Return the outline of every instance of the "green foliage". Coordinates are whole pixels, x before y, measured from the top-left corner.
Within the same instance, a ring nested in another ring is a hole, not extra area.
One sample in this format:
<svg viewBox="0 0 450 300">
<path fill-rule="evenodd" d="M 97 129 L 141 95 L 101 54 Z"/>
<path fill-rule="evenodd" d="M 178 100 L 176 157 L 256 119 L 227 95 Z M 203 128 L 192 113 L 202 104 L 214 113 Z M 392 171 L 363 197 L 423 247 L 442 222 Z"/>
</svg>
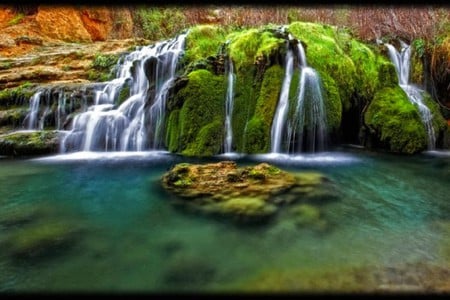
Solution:
<svg viewBox="0 0 450 300">
<path fill-rule="evenodd" d="M 426 50 L 426 43 L 424 39 L 420 38 L 419 39 L 415 39 L 412 43 L 413 49 L 414 47 L 415 53 L 416 51 L 418 55 L 421 59 L 424 55 Z"/>
<path fill-rule="evenodd" d="M 383 89 L 376 93 L 365 114 L 365 123 L 369 126 L 371 135 L 383 146 L 393 152 L 405 153 L 410 154 L 419 152 L 425 149 L 427 144 L 425 128 L 421 120 L 418 110 L 408 99 L 404 91 L 398 86 Z"/>
<path fill-rule="evenodd" d="M 107 81 L 113 79 L 114 75 L 113 73 L 113 69 L 116 65 L 119 58 L 118 54 L 111 54 L 107 55 L 99 53 L 98 52 L 95 56 L 91 66 L 92 69 L 88 71 L 88 79 L 92 81 L 102 81 L 100 82 Z"/>
<path fill-rule="evenodd" d="M 143 31 L 144 38 L 155 41 L 167 38 L 176 34 L 186 27 L 186 18 L 182 10 L 183 9 L 169 7 L 165 8 L 159 7 L 140 7 L 137 12 L 140 25 Z"/>
</svg>

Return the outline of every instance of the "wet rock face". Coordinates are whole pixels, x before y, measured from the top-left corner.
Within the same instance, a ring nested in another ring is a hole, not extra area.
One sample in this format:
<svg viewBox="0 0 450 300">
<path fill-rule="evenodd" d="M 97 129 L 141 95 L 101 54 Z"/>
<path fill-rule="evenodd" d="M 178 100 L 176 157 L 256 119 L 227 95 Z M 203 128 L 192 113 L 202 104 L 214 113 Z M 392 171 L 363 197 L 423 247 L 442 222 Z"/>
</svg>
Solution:
<svg viewBox="0 0 450 300">
<path fill-rule="evenodd" d="M 177 164 L 162 177 L 162 184 L 165 189 L 177 196 L 174 203 L 198 211 L 208 214 L 222 215 L 238 221 L 261 221 L 273 216 L 285 205 L 303 201 L 312 202 L 323 202 L 323 200 L 333 200 L 338 199 L 338 195 L 330 180 L 322 174 L 313 172 L 289 173 L 266 163 L 261 163 L 255 166 L 239 167 L 232 161 L 223 161 L 218 163 L 202 164 L 191 164 L 185 163 Z"/>
</svg>

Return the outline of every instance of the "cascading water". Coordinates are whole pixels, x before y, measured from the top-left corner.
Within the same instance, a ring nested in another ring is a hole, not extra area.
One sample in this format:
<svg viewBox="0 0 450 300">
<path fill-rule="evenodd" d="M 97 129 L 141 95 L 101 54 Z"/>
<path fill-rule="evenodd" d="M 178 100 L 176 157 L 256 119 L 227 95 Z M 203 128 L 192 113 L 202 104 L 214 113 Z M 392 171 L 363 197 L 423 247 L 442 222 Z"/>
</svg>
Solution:
<svg viewBox="0 0 450 300">
<path fill-rule="evenodd" d="M 285 76 L 276 112 L 271 129 L 271 152 L 276 153 L 285 152 L 290 153 L 323 151 L 326 143 L 326 119 L 323 96 L 320 83 L 320 78 L 317 72 L 312 68 L 307 66 L 305 53 L 301 43 L 297 43 L 296 48 L 296 54 L 299 62 L 298 65 L 301 71 L 300 77 L 298 85 L 296 106 L 294 112 L 290 118 L 289 113 L 289 92 L 294 70 L 294 52 L 290 49 L 287 50 L 286 59 Z"/>
<path fill-rule="evenodd" d="M 295 153 L 304 151 L 311 152 L 324 151 L 326 143 L 326 116 L 323 97 L 319 75 L 315 70 L 307 65 L 304 50 L 301 43 L 297 43 L 297 48 L 301 66 L 301 73 L 297 93 L 297 102 L 294 114 L 292 120 L 288 124 L 288 137 L 289 145 L 288 152 Z"/>
<path fill-rule="evenodd" d="M 289 90 L 291 82 L 294 69 L 294 63 L 293 65 L 294 58 L 293 51 L 289 48 L 286 54 L 285 63 L 285 73 L 282 85 L 281 93 L 279 99 L 271 130 L 271 149 L 273 153 L 279 153 L 281 149 L 282 139 L 286 123 L 286 116 L 288 111 L 289 101 Z"/>
<path fill-rule="evenodd" d="M 30 99 L 30 108 L 28 113 L 24 120 L 24 124 L 25 122 L 28 130 L 38 129 L 39 121 L 39 107 L 42 91 L 37 91 Z"/>
<path fill-rule="evenodd" d="M 225 132 L 224 149 L 224 153 L 232 153 L 232 142 L 233 138 L 232 125 L 232 119 L 234 96 L 234 90 L 235 76 L 233 67 L 233 63 L 231 59 L 229 59 L 227 64 L 228 70 L 227 69 L 228 75 L 227 92 L 226 96 L 225 117 Z"/>
<path fill-rule="evenodd" d="M 141 151 L 149 149 L 155 150 L 162 149 L 162 135 L 165 113 L 166 102 L 169 90 L 173 83 L 177 69 L 177 63 L 184 51 L 184 43 L 187 32 L 173 39 L 165 41 L 131 52 L 118 62 L 117 78 L 107 83 L 103 90 L 97 92 L 95 105 L 89 107 L 87 111 L 76 116 L 73 121 L 72 129 L 62 141 L 62 152 L 79 151 Z M 118 96 L 126 84 L 130 87 L 130 97 L 117 107 Z"/>
<path fill-rule="evenodd" d="M 396 69 L 400 87 L 404 90 L 411 102 L 418 107 L 422 121 L 426 129 L 428 137 L 428 150 L 434 150 L 436 141 L 434 129 L 432 125 L 432 115 L 430 109 L 423 103 L 423 95 L 424 91 L 416 86 L 409 83 L 410 63 L 411 50 L 410 46 L 400 40 L 401 46 L 401 52 L 397 51 L 393 45 L 386 43 L 386 46 L 388 50 L 389 56 Z"/>
</svg>

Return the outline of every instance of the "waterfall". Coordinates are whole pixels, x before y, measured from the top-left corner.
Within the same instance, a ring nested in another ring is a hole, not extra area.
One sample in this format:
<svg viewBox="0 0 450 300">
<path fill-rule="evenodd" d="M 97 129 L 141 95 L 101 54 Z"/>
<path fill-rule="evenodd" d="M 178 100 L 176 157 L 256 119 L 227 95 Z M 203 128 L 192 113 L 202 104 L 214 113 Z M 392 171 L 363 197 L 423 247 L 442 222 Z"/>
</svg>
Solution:
<svg viewBox="0 0 450 300">
<path fill-rule="evenodd" d="M 225 132 L 224 149 L 224 153 L 232 153 L 232 137 L 233 139 L 232 124 L 233 103 L 234 101 L 234 89 L 235 77 L 232 60 L 230 58 L 227 65 L 228 69 L 228 75 L 227 92 L 226 97 L 225 114 L 226 112 L 225 119 Z"/>
<path fill-rule="evenodd" d="M 423 95 L 424 91 L 416 86 L 409 83 L 410 64 L 411 50 L 410 46 L 400 40 L 401 46 L 401 50 L 399 53 L 393 45 L 386 43 L 389 56 L 396 69 L 400 87 L 404 90 L 407 95 L 410 102 L 417 106 L 423 123 L 426 129 L 428 138 L 428 150 L 434 150 L 436 141 L 434 129 L 432 125 L 432 115 L 430 110 L 423 101 Z"/>
<path fill-rule="evenodd" d="M 282 136 L 285 128 L 286 122 L 286 116 L 288 111 L 289 101 L 289 90 L 291 82 L 294 69 L 293 65 L 294 58 L 293 51 L 289 48 L 286 54 L 285 63 L 285 73 L 283 81 L 280 95 L 277 108 L 275 113 L 271 130 L 271 150 L 273 153 L 277 153 L 281 151 Z"/>
<path fill-rule="evenodd" d="M 37 91 L 39 92 L 34 93 L 32 97 L 30 99 L 30 108 L 28 113 L 23 122 L 27 124 L 26 126 L 28 130 L 38 129 L 39 119 L 39 107 L 42 91 Z"/>
<path fill-rule="evenodd" d="M 289 49 L 286 56 L 286 71 L 279 101 L 272 126 L 271 136 L 272 140 L 271 149 L 272 153 L 278 153 L 282 152 L 295 153 L 306 151 L 311 152 L 324 151 L 326 142 L 326 117 L 323 97 L 319 75 L 315 70 L 307 65 L 305 53 L 301 43 L 296 43 L 296 55 L 298 59 L 298 66 L 301 72 L 298 84 L 296 106 L 293 114 L 289 118 L 289 93 L 292 76 L 294 70 L 293 63 L 294 52 Z M 282 145 L 285 145 L 283 150 Z M 283 144 L 283 138 L 285 139 Z"/>
<path fill-rule="evenodd" d="M 172 39 L 141 48 L 126 55 L 118 61 L 116 78 L 106 84 L 102 90 L 96 93 L 95 104 L 86 111 L 76 116 L 73 121 L 71 130 L 63 140 L 61 148 L 63 152 L 78 151 L 141 151 L 149 149 L 157 150 L 163 147 L 163 128 L 165 117 L 166 102 L 169 90 L 175 79 L 178 60 L 184 52 L 184 43 L 187 32 Z M 122 103 L 118 105 L 119 92 L 127 86 L 130 90 L 129 97 Z"/>
</svg>

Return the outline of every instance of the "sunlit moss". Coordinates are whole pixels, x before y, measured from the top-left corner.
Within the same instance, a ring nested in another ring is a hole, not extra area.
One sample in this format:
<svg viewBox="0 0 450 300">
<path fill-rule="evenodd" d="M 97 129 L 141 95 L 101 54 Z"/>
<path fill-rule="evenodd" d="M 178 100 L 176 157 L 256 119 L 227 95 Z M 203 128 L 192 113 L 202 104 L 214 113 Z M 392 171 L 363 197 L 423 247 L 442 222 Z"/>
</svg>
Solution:
<svg viewBox="0 0 450 300">
<path fill-rule="evenodd" d="M 226 31 L 223 26 L 203 25 L 200 25 L 190 28 L 189 32 L 186 38 L 186 51 L 184 55 L 184 59 L 188 62 L 192 62 L 198 60 L 217 55 L 221 45 L 225 42 Z"/>
<path fill-rule="evenodd" d="M 277 51 L 286 44 L 285 40 L 274 36 L 272 32 L 266 31 L 262 31 L 254 28 L 238 32 L 233 32 L 226 37 L 231 41 L 228 50 L 230 56 L 236 65 L 236 69 L 238 70 L 242 67 L 266 60 Z"/>
</svg>

